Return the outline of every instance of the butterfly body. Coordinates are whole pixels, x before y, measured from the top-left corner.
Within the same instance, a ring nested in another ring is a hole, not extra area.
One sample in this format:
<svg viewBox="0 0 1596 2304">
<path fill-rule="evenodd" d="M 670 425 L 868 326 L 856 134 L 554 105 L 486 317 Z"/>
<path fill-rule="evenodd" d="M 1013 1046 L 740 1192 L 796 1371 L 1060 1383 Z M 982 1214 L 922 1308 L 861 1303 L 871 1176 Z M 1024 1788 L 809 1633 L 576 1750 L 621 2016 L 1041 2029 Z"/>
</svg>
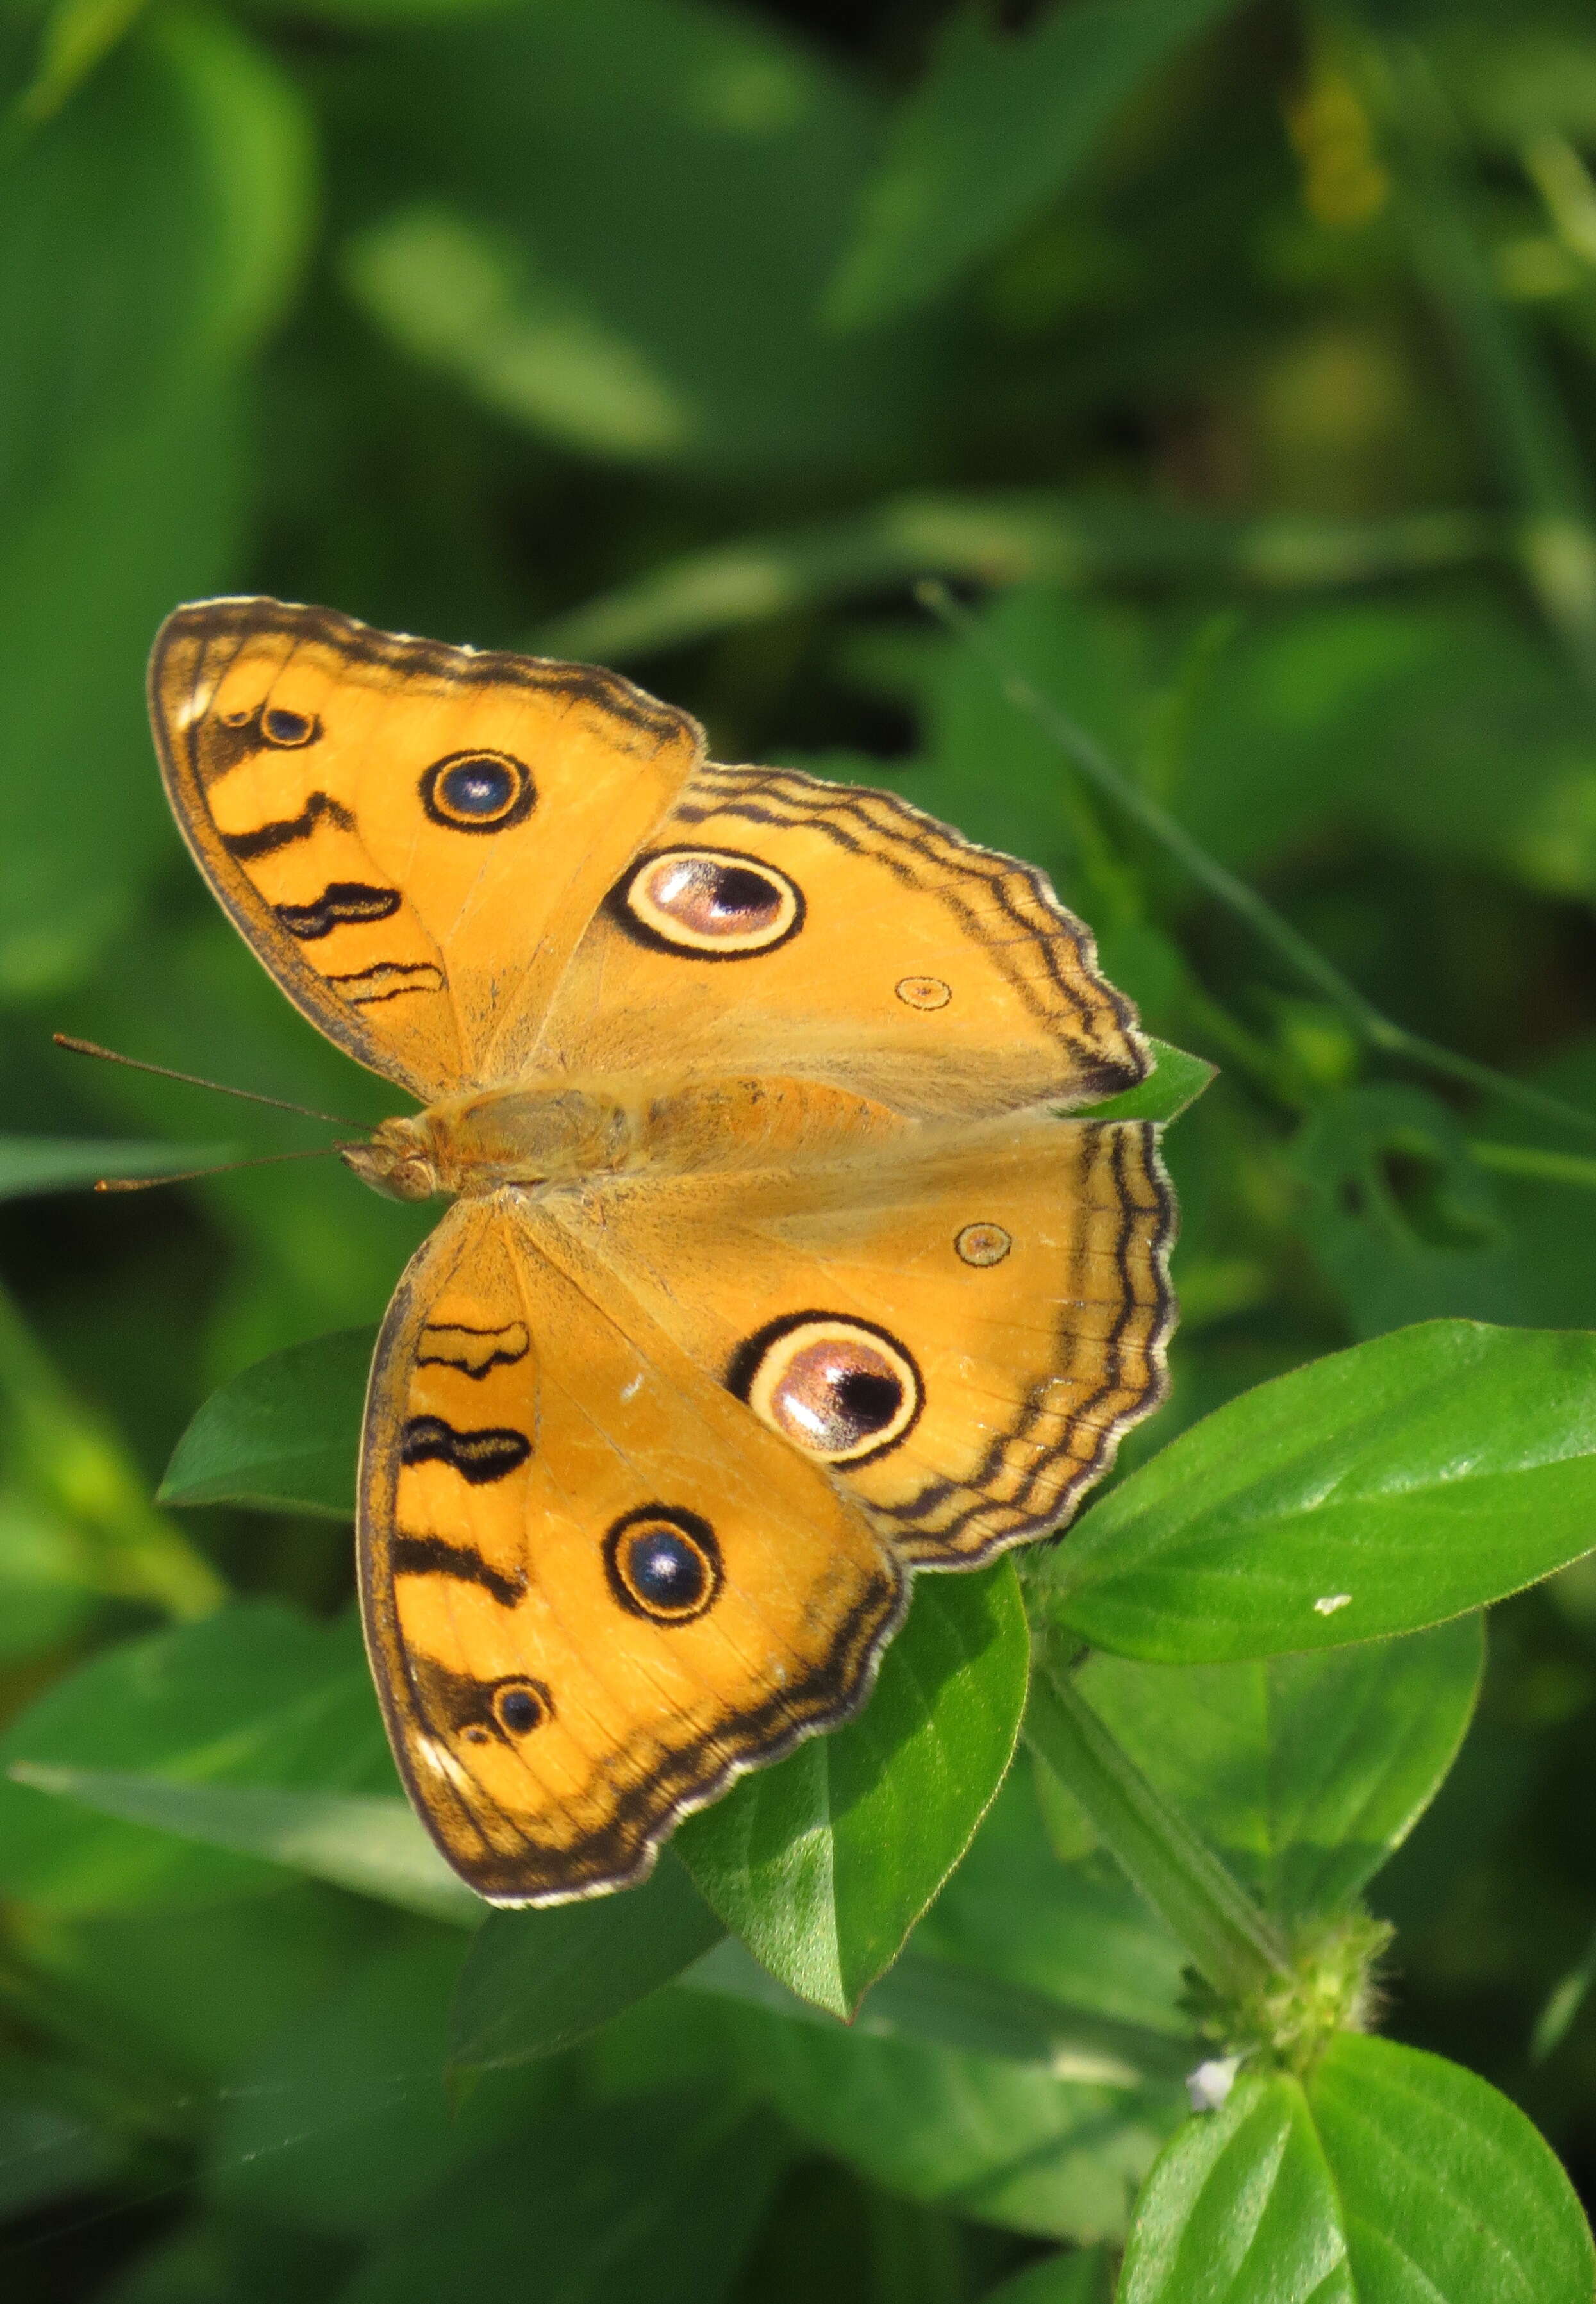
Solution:
<svg viewBox="0 0 1596 2304">
<path fill-rule="evenodd" d="M 452 1202 L 399 1283 L 375 1356 L 360 1457 L 359 1549 L 367 1642 L 400 1770 L 445 1855 L 482 1893 L 500 1902 L 559 1902 L 639 1880 L 677 1819 L 863 1703 L 917 1570 L 968 1568 L 1060 1524 L 1161 1389 L 1173 1205 L 1150 1123 L 1093 1120 L 1089 1105 L 1146 1072 L 1130 1007 L 1097 972 L 1090 937 L 1031 868 L 979 848 L 889 795 L 705 762 L 694 724 L 607 673 L 386 636 L 326 612 L 243 599 L 180 609 L 156 641 L 151 704 L 169 794 L 194 854 L 258 955 L 327 1035 L 418 1100 L 342 1156 L 362 1180 L 394 1198 Z"/>
</svg>

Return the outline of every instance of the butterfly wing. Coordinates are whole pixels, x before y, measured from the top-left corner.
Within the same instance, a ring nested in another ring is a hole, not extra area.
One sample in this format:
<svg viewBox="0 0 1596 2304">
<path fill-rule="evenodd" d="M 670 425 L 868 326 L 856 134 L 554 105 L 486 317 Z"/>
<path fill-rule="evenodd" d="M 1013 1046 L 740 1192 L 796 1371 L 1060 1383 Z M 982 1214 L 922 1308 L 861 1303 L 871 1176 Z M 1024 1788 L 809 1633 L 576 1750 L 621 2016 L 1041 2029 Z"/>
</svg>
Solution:
<svg viewBox="0 0 1596 2304">
<path fill-rule="evenodd" d="M 359 1485 L 361 1583 L 369 1649 L 397 1759 L 418 1808 L 450 1862 L 486 1898 L 506 1903 L 559 1902 L 637 1882 L 678 1817 L 714 1797 L 739 1770 L 779 1758 L 799 1737 L 837 1723 L 862 1702 L 904 1601 L 904 1577 L 862 1511 L 748 1411 L 617 1289 L 604 1264 L 511 1194 L 456 1203 L 406 1272 L 381 1333 L 368 1394 Z"/>
<path fill-rule="evenodd" d="M 341 1047 L 430 1102 L 447 1088 L 513 1077 L 571 950 L 606 892 L 688 778 L 703 749 L 696 724 L 604 671 L 385 635 L 334 613 L 259 599 L 223 599 L 180 608 L 161 629 L 150 664 L 150 710 L 168 793 L 198 863 L 250 945 L 302 1011 Z"/>
<path fill-rule="evenodd" d="M 1175 1207 L 1150 1122 L 1094 1122 L 1032 1113 L 974 1126 L 918 1128 L 843 1158 L 826 1142 L 816 1159 L 795 1152 L 779 1167 L 626 1182 L 550 1203 L 550 1216 L 609 1258 L 643 1312 L 773 1432 L 866 1508 L 904 1565 L 965 1568 L 1060 1525 L 1110 1464 L 1121 1435 L 1164 1397 L 1164 1348 L 1175 1315 L 1166 1272 Z"/>
<path fill-rule="evenodd" d="M 971 843 L 896 797 L 777 769 L 703 767 L 620 877 L 566 969 L 533 1061 L 542 1067 L 619 1073 L 657 1064 L 660 1047 L 696 1075 L 776 1072 L 839 1084 L 910 1114 L 982 1115 L 1042 1103 L 1072 1105 L 1120 1091 L 1145 1076 L 1149 1062 L 1129 1004 L 1098 972 L 1091 932 L 1060 905 L 1042 873 Z"/>
</svg>

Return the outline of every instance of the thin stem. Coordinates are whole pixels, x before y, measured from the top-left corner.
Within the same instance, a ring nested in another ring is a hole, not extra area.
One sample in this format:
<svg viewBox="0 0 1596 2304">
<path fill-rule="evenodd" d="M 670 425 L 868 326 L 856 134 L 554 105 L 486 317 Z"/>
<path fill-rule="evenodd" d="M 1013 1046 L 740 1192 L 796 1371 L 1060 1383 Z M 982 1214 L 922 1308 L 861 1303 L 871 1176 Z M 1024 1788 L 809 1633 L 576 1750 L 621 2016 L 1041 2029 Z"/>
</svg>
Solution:
<svg viewBox="0 0 1596 2304">
<path fill-rule="evenodd" d="M 1558 1183 L 1587 1190 L 1596 1190 L 1596 1159 L 1514 1144 L 1476 1139 L 1467 1141 L 1467 1156 L 1478 1165 L 1490 1172 L 1533 1182 Z"/>
<path fill-rule="evenodd" d="M 1004 698 L 1043 730 L 1088 778 L 1185 868 L 1194 880 L 1237 917 L 1301 978 L 1343 1014 L 1371 1047 L 1483 1091 L 1596 1138 L 1596 1116 L 1415 1034 L 1382 1013 L 1338 969 L 1256 892 L 1207 852 L 1161 804 L 1124 773 L 1094 736 L 1039 690 L 1002 656 L 977 620 L 937 580 L 916 588 L 923 604 L 984 659 Z"/>
<path fill-rule="evenodd" d="M 1457 157 L 1462 140 L 1426 57 L 1415 43 L 1400 41 L 1366 49 L 1365 86 L 1382 116 L 1417 270 L 1453 335 L 1513 512 L 1517 555 L 1525 581 L 1591 699 L 1596 703 L 1596 502 L 1576 434 L 1533 335 L 1504 301 L 1471 216 Z"/>
<path fill-rule="evenodd" d="M 1042 1656 L 1034 1677 L 1026 1723 L 1026 1741 L 1081 1806 L 1132 1883 L 1178 1937 L 1208 1985 L 1223 1999 L 1235 2004 L 1254 2000 L 1289 1969 L 1288 1948 L 1271 1924 L 1211 1850 L 1198 1838 L 1136 1767 L 1063 1670 Z"/>
</svg>

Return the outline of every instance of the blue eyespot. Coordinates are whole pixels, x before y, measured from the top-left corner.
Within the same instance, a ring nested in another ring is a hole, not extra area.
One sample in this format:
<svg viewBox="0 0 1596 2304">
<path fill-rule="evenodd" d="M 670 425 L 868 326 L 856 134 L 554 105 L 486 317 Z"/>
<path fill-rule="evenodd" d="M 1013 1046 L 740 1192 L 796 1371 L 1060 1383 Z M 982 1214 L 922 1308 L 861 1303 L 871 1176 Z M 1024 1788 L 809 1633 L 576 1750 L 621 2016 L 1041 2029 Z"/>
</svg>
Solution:
<svg viewBox="0 0 1596 2304">
<path fill-rule="evenodd" d="M 473 832 L 495 832 L 524 820 L 535 800 L 532 777 L 524 764 L 509 755 L 496 751 L 478 750 L 451 755 L 425 770 L 418 792 L 426 812 L 434 822 L 453 829 Z"/>
<path fill-rule="evenodd" d="M 647 1506 L 625 1516 L 612 1528 L 605 1541 L 605 1562 L 613 1595 L 628 1612 L 664 1622 L 686 1622 L 707 1610 L 718 1595 L 722 1579 L 719 1548 L 710 1526 L 698 1515 L 677 1507 Z"/>
</svg>

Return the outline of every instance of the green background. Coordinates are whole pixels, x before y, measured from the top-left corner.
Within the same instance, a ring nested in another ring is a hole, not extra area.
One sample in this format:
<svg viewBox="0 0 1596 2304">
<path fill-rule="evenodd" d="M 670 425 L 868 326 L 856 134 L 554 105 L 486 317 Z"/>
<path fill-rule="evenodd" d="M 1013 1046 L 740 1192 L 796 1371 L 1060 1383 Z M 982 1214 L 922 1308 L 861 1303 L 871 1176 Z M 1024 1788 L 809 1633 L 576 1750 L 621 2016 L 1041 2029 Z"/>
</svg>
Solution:
<svg viewBox="0 0 1596 2304">
<path fill-rule="evenodd" d="M 259 589 L 441 638 L 610 661 L 703 718 L 714 752 L 879 783 L 1049 869 L 1153 1030 L 1221 1068 L 1168 1145 L 1184 1209 L 1172 1402 L 1124 1453 L 1130 1467 L 1234 1394 L 1338 1348 L 1441 1316 L 1545 1329 L 1596 1325 L 1596 1136 L 1388 1061 L 1090 788 L 912 592 L 929 574 L 975 604 L 989 640 L 1391 1017 L 1596 1114 L 1596 34 L 1583 0 L 1372 0 L 1361 10 L 1200 0 L 1065 0 L 1054 8 L 640 0 L 242 0 L 233 11 L 113 0 L 4 1 L 0 32 L 0 1025 L 7 1093 L 0 1175 L 0 1707 L 8 1721 L 71 1684 L 98 1726 L 50 1760 L 132 1771 L 249 1731 L 241 1783 L 323 1783 L 363 1797 L 390 1783 L 350 1628 L 348 1533 L 327 1517 L 149 1502 L 201 1400 L 266 1353 L 372 1324 L 425 1221 L 317 1161 L 111 1200 L 40 1187 L 322 1141 L 323 1130 L 59 1054 L 51 1030 L 373 1119 L 394 1105 L 291 1014 L 199 885 L 164 809 L 142 714 L 143 657 L 178 599 Z M 8 2293 L 152 2304 L 480 2295 L 534 2251 L 549 2296 L 866 2300 L 1097 2299 L 1136 2185 L 1179 2108 L 1178 1947 L 1022 1761 L 913 1944 L 871 2038 L 760 2012 L 728 1952 L 573 2050 L 440 2088 L 460 1933 L 427 1881 L 377 1902 L 346 1874 L 306 1878 L 0 1787 L 0 2183 Z M 1480 1708 L 1440 1796 L 1368 1893 L 1399 1929 L 1382 2029 L 1482 2072 L 1537 2120 L 1588 2198 L 1594 2186 L 1596 1578 L 1587 1560 L 1493 1611 Z M 1474 1628 L 1414 1633 L 1388 1681 L 1330 1685 L 1215 1635 L 1189 1700 L 1210 1724 L 1177 1798 L 1265 1902 L 1353 1894 L 1422 1810 L 1469 1715 Z M 1063 2090 L 1034 2061 L 993 2065 L 990 2007 L 915 2013 L 916 1960 L 1087 2010 L 1094 2073 Z M 1406 1755 L 1364 1827 L 1327 1822 L 1246 1724 L 1297 1703 Z M 1144 1667 L 1098 1657 L 1085 1684 L 1144 1767 L 1169 1748 Z M 251 1629 L 172 1671 L 186 1742 L 160 1727 L 161 1625 L 203 1642 L 224 1579 Z M 720 1932 L 662 1868 L 660 1941 L 688 1958 Z M 879 1962 L 841 1940 L 815 1998 L 841 2006 Z M 1113 1602 L 1086 1583 L 1069 1621 L 1115 1645 Z M 1292 2123 L 1287 2081 L 1233 2116 Z M 1136 2087 L 1103 2080 L 1129 2033 Z M 961 1616 L 944 1641 L 1009 1638 Z"/>
</svg>

